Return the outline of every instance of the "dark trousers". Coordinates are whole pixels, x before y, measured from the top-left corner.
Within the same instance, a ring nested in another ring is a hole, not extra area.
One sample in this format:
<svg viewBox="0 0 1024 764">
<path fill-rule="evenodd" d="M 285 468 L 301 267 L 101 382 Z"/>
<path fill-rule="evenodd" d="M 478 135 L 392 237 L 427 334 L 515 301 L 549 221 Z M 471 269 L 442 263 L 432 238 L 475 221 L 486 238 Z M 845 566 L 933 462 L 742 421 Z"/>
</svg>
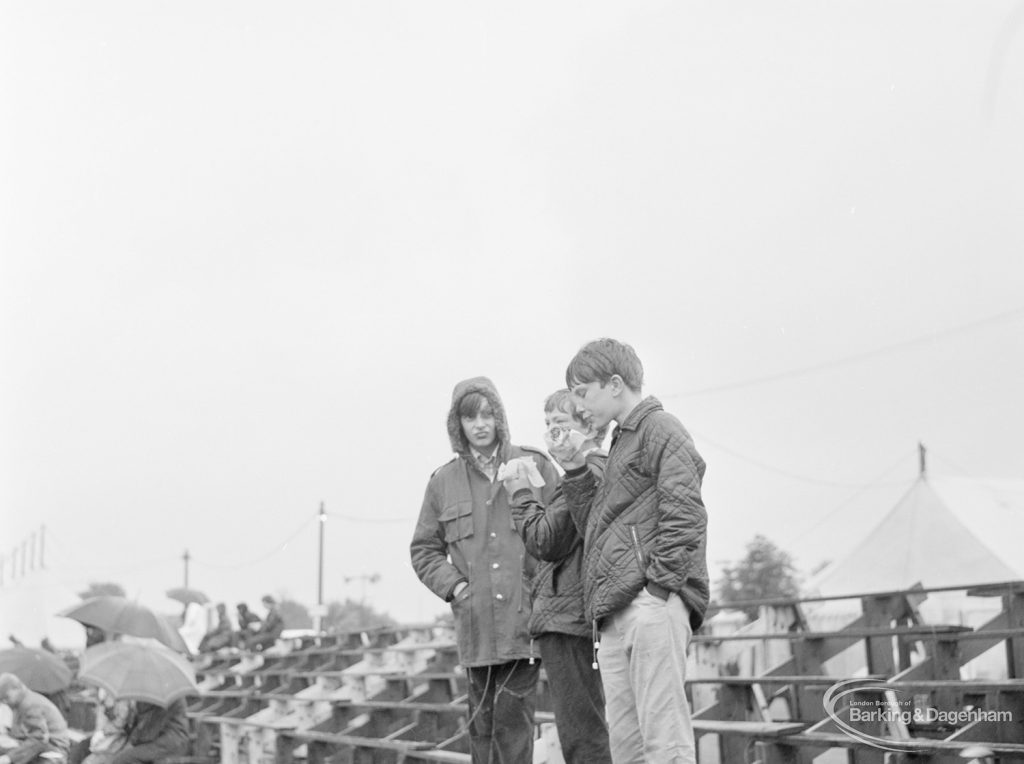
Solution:
<svg viewBox="0 0 1024 764">
<path fill-rule="evenodd" d="M 533 754 L 535 700 L 540 661 L 530 665 L 528 660 L 523 659 L 500 664 L 468 668 L 471 755 L 473 764 L 532 764 Z"/>
<path fill-rule="evenodd" d="M 592 667 L 594 658 L 591 639 L 565 634 L 549 632 L 537 637 L 547 677 L 559 740 L 563 756 L 567 764 L 611 764 L 608 731 L 604 709 L 605 705 L 600 672 Z"/>
</svg>

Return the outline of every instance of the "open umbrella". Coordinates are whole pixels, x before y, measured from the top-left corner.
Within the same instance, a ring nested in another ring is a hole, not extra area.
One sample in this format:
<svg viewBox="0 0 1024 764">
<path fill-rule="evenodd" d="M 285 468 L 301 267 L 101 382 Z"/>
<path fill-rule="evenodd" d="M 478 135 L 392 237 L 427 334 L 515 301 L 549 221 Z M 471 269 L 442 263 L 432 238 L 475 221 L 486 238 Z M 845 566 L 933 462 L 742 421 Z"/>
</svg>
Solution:
<svg viewBox="0 0 1024 764">
<path fill-rule="evenodd" d="M 18 677 L 28 688 L 37 692 L 52 693 L 65 689 L 70 685 L 72 673 L 68 666 L 57 656 L 44 650 L 24 646 L 0 650 L 0 673 L 11 673 Z"/>
<path fill-rule="evenodd" d="M 83 655 L 78 677 L 81 681 L 99 686 L 118 699 L 129 699 L 140 700 L 165 707 L 174 701 L 191 694 L 198 694 L 194 670 L 189 662 L 180 655 L 157 643 L 117 642 L 106 642 L 87 649 Z"/>
<path fill-rule="evenodd" d="M 58 614 L 110 632 L 155 639 L 173 649 L 186 653 L 190 652 L 183 639 L 176 629 L 170 625 L 166 619 L 143 605 L 115 595 L 103 595 L 92 598 L 62 611 Z"/>
<path fill-rule="evenodd" d="M 209 598 L 201 591 L 196 589 L 185 587 L 175 587 L 166 591 L 166 596 L 179 602 L 185 605 L 193 603 L 206 604 L 210 602 Z"/>
</svg>

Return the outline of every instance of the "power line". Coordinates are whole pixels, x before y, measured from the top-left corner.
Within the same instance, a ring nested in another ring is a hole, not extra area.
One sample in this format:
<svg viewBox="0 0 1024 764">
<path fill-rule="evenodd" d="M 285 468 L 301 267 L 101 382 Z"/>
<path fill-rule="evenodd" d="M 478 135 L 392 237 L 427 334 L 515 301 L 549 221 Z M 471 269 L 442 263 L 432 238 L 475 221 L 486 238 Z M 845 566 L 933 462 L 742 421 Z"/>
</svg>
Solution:
<svg viewBox="0 0 1024 764">
<path fill-rule="evenodd" d="M 790 544 L 803 538 L 823 525 L 831 519 L 869 489 L 894 484 L 881 482 L 883 478 L 900 466 L 909 457 L 905 454 L 898 459 L 873 479 L 852 493 L 834 508 L 823 515 L 813 524 L 803 528 L 795 535 L 790 536 L 788 540 Z M 900 482 L 905 485 L 913 481 L 905 480 Z"/>
<path fill-rule="evenodd" d="M 799 474 L 780 468 L 771 465 L 740 453 L 690 429 L 691 434 L 702 443 L 707 443 L 717 449 L 738 459 L 749 463 L 762 469 L 776 473 L 792 479 L 807 483 L 831 487 L 846 488 L 862 488 L 866 485 L 861 482 L 853 483 L 828 480 Z M 881 485 L 896 485 L 905 481 L 900 481 Z"/>
<path fill-rule="evenodd" d="M 343 515 L 336 512 L 328 512 L 327 517 L 336 517 L 340 520 L 345 520 L 349 522 L 416 522 L 416 517 L 355 517 L 351 515 Z"/>
<path fill-rule="evenodd" d="M 664 399 L 695 396 L 730 391 L 809 374 L 858 362 L 873 357 L 893 352 L 917 345 L 942 339 L 953 335 L 976 330 L 986 326 L 1012 320 L 1024 314 L 1024 306 L 1006 312 L 936 332 L 844 357 L 754 378 L 687 391 L 659 396 Z"/>
<path fill-rule="evenodd" d="M 307 518 L 285 541 L 268 552 L 244 562 L 229 564 L 212 563 L 199 560 L 194 557 L 190 558 L 196 563 L 206 567 L 225 570 L 230 569 L 237 569 L 247 567 L 264 561 L 278 554 L 286 549 L 290 543 L 304 531 L 309 524 L 318 518 L 318 515 L 314 515 Z"/>
</svg>

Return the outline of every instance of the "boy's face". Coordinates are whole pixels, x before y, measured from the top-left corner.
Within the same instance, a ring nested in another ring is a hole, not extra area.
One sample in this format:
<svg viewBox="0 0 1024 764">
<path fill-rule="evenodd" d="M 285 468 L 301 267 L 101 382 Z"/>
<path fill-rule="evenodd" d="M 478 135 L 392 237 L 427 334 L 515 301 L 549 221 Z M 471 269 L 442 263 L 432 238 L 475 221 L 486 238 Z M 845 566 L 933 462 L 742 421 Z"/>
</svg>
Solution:
<svg viewBox="0 0 1024 764">
<path fill-rule="evenodd" d="M 469 444 L 478 450 L 485 450 L 491 448 L 496 438 L 496 427 L 494 414 L 489 404 L 484 403 L 475 416 L 461 416 L 461 422 L 462 428 Z"/>
<path fill-rule="evenodd" d="M 592 434 L 592 428 L 564 411 L 557 409 L 556 410 L 545 412 L 545 426 L 548 431 L 555 427 L 574 430 L 581 433 L 589 438 Z"/>
<path fill-rule="evenodd" d="M 621 401 L 615 391 L 619 388 L 616 384 L 618 377 L 613 377 L 609 382 L 603 385 L 597 381 L 576 384 L 572 389 L 573 398 L 578 408 L 588 420 L 595 431 L 610 424 L 618 413 Z"/>
</svg>

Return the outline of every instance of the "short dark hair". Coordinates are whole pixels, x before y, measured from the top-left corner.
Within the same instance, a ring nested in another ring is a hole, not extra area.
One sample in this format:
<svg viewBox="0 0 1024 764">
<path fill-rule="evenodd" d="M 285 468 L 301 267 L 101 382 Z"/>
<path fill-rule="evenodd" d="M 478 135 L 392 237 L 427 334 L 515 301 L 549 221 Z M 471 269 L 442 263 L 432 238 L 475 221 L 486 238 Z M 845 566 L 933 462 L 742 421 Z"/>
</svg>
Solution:
<svg viewBox="0 0 1024 764">
<path fill-rule="evenodd" d="M 630 345 L 608 338 L 601 338 L 588 343 L 581 348 L 569 363 L 566 372 L 566 384 L 570 389 L 577 385 L 598 381 L 603 388 L 614 375 L 621 377 L 626 386 L 635 392 L 640 392 L 643 382 L 643 369 L 642 364 L 635 351 Z"/>
<path fill-rule="evenodd" d="M 492 406 L 489 400 L 482 392 L 469 392 L 459 400 L 458 410 L 459 416 L 471 418 L 476 417 L 480 410 L 485 406 Z"/>
<path fill-rule="evenodd" d="M 546 414 L 557 410 L 563 412 L 582 424 L 588 424 L 588 419 L 575 403 L 569 389 L 560 389 L 549 395 L 545 401 L 544 408 Z M 608 432 L 608 424 L 595 431 L 593 439 L 599 447 L 603 442 Z"/>
</svg>

